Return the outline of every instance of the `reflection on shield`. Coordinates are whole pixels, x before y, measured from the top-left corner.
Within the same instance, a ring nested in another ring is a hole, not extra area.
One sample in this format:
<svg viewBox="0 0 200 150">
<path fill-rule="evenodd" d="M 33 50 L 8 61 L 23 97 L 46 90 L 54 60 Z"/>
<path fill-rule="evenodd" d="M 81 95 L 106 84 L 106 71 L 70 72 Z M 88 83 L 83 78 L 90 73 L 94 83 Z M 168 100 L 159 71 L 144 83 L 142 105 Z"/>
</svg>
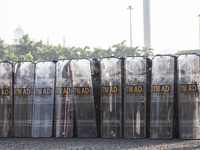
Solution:
<svg viewBox="0 0 200 150">
<path fill-rule="evenodd" d="M 97 132 L 96 121 L 94 104 L 93 89 L 92 80 L 91 69 L 91 65 L 89 60 L 85 59 L 81 59 L 77 60 L 71 60 L 70 65 L 72 73 L 73 89 L 74 97 L 74 101 L 76 118 L 77 136 L 80 137 L 88 137 L 92 138 L 97 136 Z"/>
<path fill-rule="evenodd" d="M 200 101 L 199 92 L 200 84 L 199 86 L 200 80 L 200 62 L 199 55 L 193 54 L 188 54 L 183 55 L 179 55 L 177 63 L 178 63 L 178 78 L 179 76 L 178 85 L 178 91 L 179 111 L 179 137 L 182 139 L 200 139 Z"/>
<path fill-rule="evenodd" d="M 74 117 L 73 98 L 72 79 L 70 70 L 69 65 L 69 60 L 59 60 L 56 64 L 56 83 L 55 102 L 55 116 L 54 129 L 54 133 L 55 137 L 73 137 L 73 115 Z"/>
<path fill-rule="evenodd" d="M 125 73 L 124 88 L 124 137 L 127 138 L 145 138 L 146 136 L 146 80 L 147 76 L 146 69 L 147 60 L 145 58 L 141 57 L 127 57 L 124 62 Z"/>
<path fill-rule="evenodd" d="M 122 95 L 121 76 L 122 72 L 121 71 L 121 66 L 122 64 L 121 59 L 113 57 L 111 58 L 104 58 L 100 61 L 101 75 L 101 137 L 104 138 L 120 138 L 122 135 Z"/>
<path fill-rule="evenodd" d="M 13 118 L 12 113 L 13 115 L 12 110 L 13 101 L 12 94 L 12 85 L 13 81 L 12 74 L 12 67 L 13 65 L 9 62 L 1 62 L 0 65 L 0 137 L 11 137 L 12 135 L 12 120 Z"/>
<path fill-rule="evenodd" d="M 33 137 L 52 137 L 53 133 L 52 134 L 53 124 L 53 112 L 54 94 L 55 74 L 55 64 L 52 62 L 39 62 L 36 64 L 35 71 L 35 82 L 34 93 L 33 112 Z"/>
<path fill-rule="evenodd" d="M 171 139 L 173 136 L 173 117 L 174 97 L 174 87 L 175 67 L 175 57 L 170 56 L 166 55 L 160 56 L 162 55 L 158 55 L 153 58 L 152 63 L 152 76 L 151 97 L 151 103 L 150 130 L 150 138 L 153 139 Z"/>
<path fill-rule="evenodd" d="M 34 91 L 34 63 L 30 62 L 17 62 L 14 66 L 14 76 L 15 80 L 14 87 L 14 137 L 32 137 L 32 119 Z"/>
</svg>

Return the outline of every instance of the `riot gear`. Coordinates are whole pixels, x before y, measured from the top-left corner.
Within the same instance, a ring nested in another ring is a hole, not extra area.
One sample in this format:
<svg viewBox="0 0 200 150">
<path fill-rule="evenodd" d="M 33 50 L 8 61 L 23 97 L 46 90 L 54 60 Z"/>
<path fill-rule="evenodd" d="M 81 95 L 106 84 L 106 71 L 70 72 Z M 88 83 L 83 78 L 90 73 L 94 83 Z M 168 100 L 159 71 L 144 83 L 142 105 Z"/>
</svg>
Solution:
<svg viewBox="0 0 200 150">
<path fill-rule="evenodd" d="M 74 115 L 73 100 L 72 80 L 69 63 L 69 60 L 59 60 L 56 64 L 56 84 L 55 103 L 55 122 L 54 127 L 55 137 L 73 137 L 73 119 Z"/>
<path fill-rule="evenodd" d="M 54 94 L 55 74 L 55 64 L 52 62 L 37 62 L 35 69 L 35 82 L 34 93 L 33 112 L 33 137 L 52 137 L 53 133 L 52 134 L 53 124 L 53 114 Z"/>
<path fill-rule="evenodd" d="M 8 62 L 1 62 L 0 65 L 0 115 L 0 137 L 11 137 L 12 135 L 12 122 L 13 118 L 12 114 L 13 114 L 12 110 L 13 100 L 12 96 L 13 90 L 12 85 L 13 81 L 13 77 L 12 75 L 13 71 L 12 67 L 13 67 L 12 63 Z"/>
<path fill-rule="evenodd" d="M 175 57 L 174 57 L 167 55 L 156 55 L 152 60 L 152 77 L 151 98 L 151 106 L 150 127 L 150 138 L 153 139 L 171 139 L 173 136 L 173 119 L 174 95 L 175 87 L 174 89 L 175 68 Z"/>
<path fill-rule="evenodd" d="M 92 81 L 91 68 L 91 63 L 89 60 L 85 59 L 81 59 L 75 60 L 71 60 L 70 65 L 72 72 L 73 87 L 74 97 L 75 112 L 76 116 L 77 136 L 80 137 L 88 137 L 92 138 L 97 136 L 97 132 L 96 121 L 94 104 L 93 89 Z"/>
<path fill-rule="evenodd" d="M 34 91 L 34 70 L 35 64 L 31 62 L 17 62 L 14 66 L 14 75 L 15 79 L 14 90 L 14 135 L 16 137 L 32 137 L 32 119 Z"/>
<path fill-rule="evenodd" d="M 200 80 L 199 75 L 200 77 L 200 56 L 195 54 L 187 54 L 183 55 L 178 56 L 178 91 L 179 111 L 179 137 L 182 139 L 200 139 L 200 116 L 199 112 L 200 108 L 199 107 L 199 103 L 200 99 L 199 94 L 200 85 L 199 87 Z"/>
<path fill-rule="evenodd" d="M 101 59 L 100 63 L 101 73 L 101 137 L 106 138 L 121 138 L 122 136 L 122 84 L 121 86 L 122 80 L 122 75 L 121 77 L 122 72 L 121 68 L 122 63 L 121 59 L 113 57 L 111 58 L 105 58 Z"/>
<path fill-rule="evenodd" d="M 146 98 L 147 70 L 147 61 L 145 58 L 141 57 L 127 57 L 124 62 L 125 71 L 124 90 L 124 137 L 127 138 L 145 138 L 146 136 Z"/>
</svg>

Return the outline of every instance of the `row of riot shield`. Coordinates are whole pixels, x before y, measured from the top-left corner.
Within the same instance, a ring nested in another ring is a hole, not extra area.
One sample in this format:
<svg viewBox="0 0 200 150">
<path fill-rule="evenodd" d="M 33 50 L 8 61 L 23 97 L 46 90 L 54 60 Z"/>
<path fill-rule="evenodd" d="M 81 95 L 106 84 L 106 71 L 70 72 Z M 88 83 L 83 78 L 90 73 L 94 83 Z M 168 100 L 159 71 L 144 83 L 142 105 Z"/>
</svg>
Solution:
<svg viewBox="0 0 200 150">
<path fill-rule="evenodd" d="M 147 129 L 148 130 L 149 121 L 147 118 L 149 110 L 146 107 L 150 105 L 148 96 L 150 95 L 150 79 L 151 69 L 150 71 L 151 64 L 150 60 L 146 58 L 142 57 L 129 57 L 122 59 L 113 57 L 111 58 L 105 58 L 101 59 L 100 63 L 101 77 L 101 137 L 106 138 L 120 138 L 123 136 L 126 138 L 146 138 L 148 135 Z"/>
<path fill-rule="evenodd" d="M 14 68 L 14 77 L 15 81 L 14 88 L 14 137 L 53 137 L 53 121 L 54 123 L 54 133 L 55 137 L 73 137 L 73 104 L 71 74 L 69 69 L 69 65 L 68 60 L 61 60 L 56 63 L 50 62 L 39 62 L 35 64 L 31 62 L 19 62 L 15 64 Z M 55 92 L 55 103 L 54 100 L 54 90 Z M 55 104 L 55 112 L 54 109 L 54 102 Z M 56 77 L 56 83 L 55 80 L 55 75 Z"/>
<path fill-rule="evenodd" d="M 200 139 L 200 110 L 199 104 L 200 102 L 199 90 L 200 76 L 200 56 L 196 54 L 183 54 L 176 57 L 165 55 L 158 55 L 153 58 L 152 61 L 151 99 L 150 124 L 150 139 L 170 139 L 174 137 L 179 137 L 182 139 Z"/>
<path fill-rule="evenodd" d="M 200 139 L 200 121 L 199 100 L 200 64 L 199 55 L 193 54 L 187 54 L 176 57 L 168 55 L 157 55 L 152 58 L 152 69 L 150 59 L 142 57 L 128 57 L 124 59 L 113 57 L 92 61 L 85 59 L 59 60 L 55 63 L 51 62 L 18 62 L 13 65 L 9 62 L 0 62 L 0 84 L 1 88 L 0 95 L 1 100 L 0 105 L 0 137 L 30 137 L 67 137 L 83 137 L 121 138 L 122 136 L 126 138 L 145 138 L 149 136 L 152 139 L 170 139 L 178 136 L 182 139 Z"/>
<path fill-rule="evenodd" d="M 8 62 L 0 62 L 0 84 L 1 88 L 0 95 L 1 100 L 0 107 L 0 137 L 10 137 L 14 135 L 14 137 L 48 137 L 52 136 L 53 110 L 54 97 L 55 69 L 55 64 L 52 62 L 39 62 L 35 65 L 34 63 L 30 62 L 18 62 L 13 65 L 12 63 Z"/>
<path fill-rule="evenodd" d="M 4 137 L 12 135 L 12 124 L 14 127 L 14 137 L 51 137 L 54 131 L 55 137 L 73 137 L 74 125 L 76 123 L 77 137 L 96 137 L 97 135 L 106 138 L 118 138 L 122 137 L 122 130 L 124 125 L 124 137 L 129 138 L 140 138 L 145 137 L 146 117 L 146 67 L 147 63 L 145 58 L 141 57 L 129 57 L 124 60 L 117 58 L 103 58 L 98 65 L 94 65 L 94 68 L 91 68 L 91 64 L 89 60 L 84 59 L 72 60 L 59 60 L 56 65 L 52 62 L 39 62 L 35 64 L 31 62 L 17 62 L 14 66 L 14 124 L 12 122 L 12 69 L 12 63 L 1 63 L 2 83 L 1 95 L 2 101 L 1 111 L 6 114 L 1 117 Z M 93 69 L 93 77 L 90 71 Z M 123 94 L 125 98 L 123 103 Z M 74 121 L 74 113 L 76 117 Z"/>
<path fill-rule="evenodd" d="M 97 135 L 96 120 L 94 102 L 92 78 L 90 61 L 85 59 L 81 60 L 72 60 L 69 64 L 69 60 L 59 60 L 56 64 L 52 62 L 38 62 L 35 64 L 31 62 L 17 62 L 14 66 L 14 92 L 12 92 L 13 72 L 13 67 L 12 63 L 6 62 L 1 62 L 0 66 L 1 72 L 1 80 L 0 84 L 1 88 L 1 100 L 0 107 L 1 114 L 0 123 L 1 121 L 0 129 L 2 134 L 1 137 L 11 137 L 13 132 L 13 126 L 14 128 L 14 137 L 52 137 L 54 133 L 55 137 L 73 137 L 74 131 L 74 121 L 76 123 L 77 137 L 96 137 Z M 74 112 L 76 115 L 76 119 L 74 120 Z M 14 105 L 12 104 L 14 97 Z M 74 81 L 72 85 L 72 80 Z M 14 113 L 12 111 L 14 108 Z"/>
<path fill-rule="evenodd" d="M 52 134 L 53 128 L 53 113 L 54 95 L 55 73 L 55 63 L 51 62 L 39 62 L 35 64 L 31 62 L 17 62 L 14 66 L 14 78 L 15 82 L 14 85 L 14 137 L 52 137 L 53 133 Z"/>
</svg>

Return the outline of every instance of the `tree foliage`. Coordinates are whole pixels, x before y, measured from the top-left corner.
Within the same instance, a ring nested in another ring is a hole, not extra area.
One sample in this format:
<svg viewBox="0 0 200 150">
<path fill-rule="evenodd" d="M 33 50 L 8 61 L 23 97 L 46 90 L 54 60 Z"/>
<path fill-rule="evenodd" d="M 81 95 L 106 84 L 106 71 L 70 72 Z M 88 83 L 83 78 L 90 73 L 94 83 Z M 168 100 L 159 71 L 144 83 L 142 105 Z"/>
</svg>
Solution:
<svg viewBox="0 0 200 150">
<path fill-rule="evenodd" d="M 24 35 L 21 41 L 17 44 L 8 45 L 4 43 L 4 42 L 0 37 L 0 60 L 17 61 L 29 61 L 50 60 L 64 59 L 81 58 L 88 58 L 90 59 L 95 58 L 99 58 L 113 56 L 119 57 L 134 56 L 152 56 L 153 54 L 153 49 L 149 48 L 144 48 L 141 50 L 137 47 L 127 47 L 126 45 L 126 41 L 122 41 L 121 43 L 116 44 L 112 46 L 107 49 L 102 49 L 101 47 L 97 47 L 92 50 L 91 50 L 89 46 L 85 46 L 84 48 L 78 47 L 64 47 L 60 45 L 56 46 L 44 44 L 42 40 L 41 40 L 37 42 L 33 41 L 29 37 L 27 33 L 26 35 Z"/>
</svg>

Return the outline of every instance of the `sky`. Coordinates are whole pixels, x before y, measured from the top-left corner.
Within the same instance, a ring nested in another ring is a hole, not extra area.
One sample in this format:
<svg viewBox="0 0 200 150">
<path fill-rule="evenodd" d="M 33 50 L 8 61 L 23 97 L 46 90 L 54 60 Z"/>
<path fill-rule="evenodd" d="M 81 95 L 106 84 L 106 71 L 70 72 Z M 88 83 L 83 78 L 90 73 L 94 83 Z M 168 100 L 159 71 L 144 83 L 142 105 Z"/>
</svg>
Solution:
<svg viewBox="0 0 200 150">
<path fill-rule="evenodd" d="M 54 45 L 63 44 L 63 37 L 65 37 L 65 45 L 68 46 L 83 47 L 88 46 L 92 49 L 95 47 L 108 48 L 115 44 L 120 43 L 124 40 L 128 41 L 125 45 L 130 46 L 130 22 L 128 6 L 133 6 L 132 15 L 132 46 L 139 46 L 141 49 L 144 45 L 143 24 L 143 0 L 0 0 L 0 16 L 1 20 L 0 27 L 0 36 L 6 43 L 11 44 L 13 43 L 14 35 L 14 30 L 19 26 L 28 34 L 31 39 L 36 41 L 43 40 L 45 44 L 47 41 L 47 36 L 49 39 L 49 43 Z M 150 0 L 151 32 L 151 45 L 154 50 L 154 54 L 163 54 L 174 53 L 180 50 L 199 49 L 199 19 L 198 15 L 200 14 L 200 0 Z"/>
</svg>

